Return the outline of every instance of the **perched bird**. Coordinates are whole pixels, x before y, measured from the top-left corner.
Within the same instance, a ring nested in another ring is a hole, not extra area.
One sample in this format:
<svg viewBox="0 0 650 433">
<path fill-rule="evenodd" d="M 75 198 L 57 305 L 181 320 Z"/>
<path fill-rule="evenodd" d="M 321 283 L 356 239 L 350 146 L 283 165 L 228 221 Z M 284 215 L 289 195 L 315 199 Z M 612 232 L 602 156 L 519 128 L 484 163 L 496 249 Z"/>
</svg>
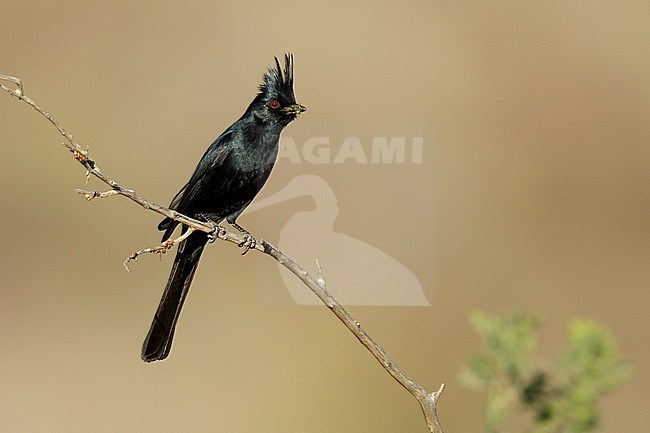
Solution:
<svg viewBox="0 0 650 433">
<path fill-rule="evenodd" d="M 237 219 L 262 188 L 269 176 L 277 158 L 280 133 L 292 121 L 307 108 L 296 102 L 293 87 L 293 56 L 286 53 L 284 71 L 276 56 L 275 67 L 269 67 L 264 76 L 257 95 L 240 118 L 229 127 L 208 147 L 187 184 L 173 198 L 169 208 L 194 218 L 219 223 L 225 219 L 228 223 L 247 236 L 246 251 L 255 242 L 250 233 L 236 223 Z M 188 292 L 202 252 L 210 237 L 204 232 L 196 231 L 180 243 L 169 278 L 148 334 L 143 344 L 141 357 L 144 361 L 149 362 L 165 359 L 169 354 L 176 325 L 183 304 Z M 157 228 L 164 232 L 163 242 L 170 238 L 178 222 L 166 217 Z M 183 232 L 188 228 L 183 226 Z"/>
</svg>

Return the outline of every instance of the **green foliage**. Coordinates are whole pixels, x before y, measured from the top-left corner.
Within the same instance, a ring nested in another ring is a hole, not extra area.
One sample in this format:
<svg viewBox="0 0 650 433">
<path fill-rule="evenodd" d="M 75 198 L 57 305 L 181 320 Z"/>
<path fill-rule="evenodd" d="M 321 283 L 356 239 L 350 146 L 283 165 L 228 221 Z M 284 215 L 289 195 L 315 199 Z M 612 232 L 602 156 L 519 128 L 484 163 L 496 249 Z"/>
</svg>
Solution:
<svg viewBox="0 0 650 433">
<path fill-rule="evenodd" d="M 513 427 L 531 433 L 584 433 L 593 431 L 597 425 L 597 401 L 604 393 L 615 388 L 628 377 L 629 371 L 627 362 L 621 359 L 611 332 L 592 321 L 577 319 L 569 322 L 567 344 L 553 362 L 546 363 L 532 356 L 536 343 L 534 332 L 540 323 L 540 317 L 521 314 L 504 317 L 477 311 L 472 313 L 470 319 L 483 341 L 483 353 L 473 357 L 461 374 L 461 380 L 469 387 L 486 392 L 485 415 L 485 433 L 512 431 Z"/>
</svg>

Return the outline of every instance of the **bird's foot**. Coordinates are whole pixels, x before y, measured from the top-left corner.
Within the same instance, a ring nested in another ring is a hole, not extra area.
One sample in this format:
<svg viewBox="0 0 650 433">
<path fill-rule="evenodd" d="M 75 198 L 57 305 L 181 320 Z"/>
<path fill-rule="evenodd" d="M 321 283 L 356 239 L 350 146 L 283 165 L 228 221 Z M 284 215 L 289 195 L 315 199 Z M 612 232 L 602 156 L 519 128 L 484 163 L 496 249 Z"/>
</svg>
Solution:
<svg viewBox="0 0 650 433">
<path fill-rule="evenodd" d="M 213 243 L 227 232 L 226 229 L 221 226 L 217 224 L 216 223 L 214 229 L 212 232 L 208 233 L 208 239 L 210 243 Z"/>
<path fill-rule="evenodd" d="M 244 233 L 244 239 L 237 245 L 241 248 L 245 248 L 241 255 L 246 255 L 250 249 L 254 249 L 258 243 L 256 239 L 249 233 Z"/>
<path fill-rule="evenodd" d="M 239 225 L 234 221 L 228 221 L 231 225 L 244 235 L 242 241 L 237 245 L 241 248 L 244 247 L 243 255 L 247 254 L 250 249 L 254 249 L 258 243 L 256 239 L 251 235 L 251 233 Z"/>
</svg>

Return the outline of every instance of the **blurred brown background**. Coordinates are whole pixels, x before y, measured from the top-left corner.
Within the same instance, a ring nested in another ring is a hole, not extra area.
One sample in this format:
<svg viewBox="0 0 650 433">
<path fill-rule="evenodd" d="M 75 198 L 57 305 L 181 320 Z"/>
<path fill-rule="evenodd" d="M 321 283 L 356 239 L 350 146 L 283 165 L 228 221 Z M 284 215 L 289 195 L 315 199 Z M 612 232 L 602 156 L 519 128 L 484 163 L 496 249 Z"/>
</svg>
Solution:
<svg viewBox="0 0 650 433">
<path fill-rule="evenodd" d="M 340 211 L 334 228 L 385 251 L 418 276 L 432 307 L 350 307 L 351 312 L 407 373 L 431 390 L 448 383 L 438 411 L 447 432 L 479 432 L 482 396 L 462 387 L 456 378 L 461 365 L 478 349 L 478 341 L 466 318 L 477 307 L 491 312 L 540 311 L 546 318 L 540 337 L 540 354 L 550 357 L 562 346 L 566 321 L 575 316 L 592 318 L 610 327 L 633 364 L 633 378 L 602 403 L 602 431 L 645 431 L 649 423 L 648 314 L 650 274 L 650 79 L 648 2 L 431 2 L 244 2 L 190 1 L 180 2 L 124 1 L 102 2 L 4 1 L 0 18 L 0 72 L 22 77 L 27 93 L 52 112 L 90 151 L 105 172 L 154 201 L 167 204 L 189 175 L 208 144 L 246 108 L 271 57 L 291 50 L 296 58 L 296 95 L 309 109 L 286 133 L 373 130 L 428 131 L 421 165 L 292 164 L 282 159 L 261 196 L 269 196 L 299 174 L 317 174 L 333 187 Z M 287 295 L 274 263 L 258 253 L 242 258 L 234 246 L 217 242 L 205 254 L 180 323 L 171 357 L 165 362 L 145 366 L 138 354 L 173 260 L 142 257 L 127 275 L 121 262 L 132 251 L 158 242 L 157 217 L 120 197 L 87 203 L 72 190 L 83 186 L 83 169 L 63 150 L 56 130 L 26 105 L 0 94 L 2 207 L 0 285 L 0 385 L 0 432 L 426 432 L 418 404 L 394 382 L 324 307 L 299 306 L 264 294 Z M 251 231 L 274 242 L 290 215 L 314 207 L 307 197 L 239 219 Z M 306 235 L 303 248 L 318 258 L 319 247 Z"/>
</svg>

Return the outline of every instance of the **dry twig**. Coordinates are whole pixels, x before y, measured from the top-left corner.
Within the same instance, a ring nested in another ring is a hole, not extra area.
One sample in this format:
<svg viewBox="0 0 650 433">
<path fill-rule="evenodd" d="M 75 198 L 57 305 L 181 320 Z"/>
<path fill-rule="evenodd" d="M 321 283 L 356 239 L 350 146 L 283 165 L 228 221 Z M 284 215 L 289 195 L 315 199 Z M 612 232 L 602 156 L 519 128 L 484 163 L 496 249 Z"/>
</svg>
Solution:
<svg viewBox="0 0 650 433">
<path fill-rule="evenodd" d="M 246 244 L 244 236 L 229 232 L 215 224 L 194 219 L 141 197 L 134 190 L 126 188 L 103 173 L 95 161 L 89 157 L 89 149 L 83 149 L 53 116 L 25 94 L 22 82 L 19 78 L 0 74 L 0 88 L 29 105 L 51 122 L 66 140 L 64 144 L 76 160 L 86 168 L 86 184 L 91 175 L 96 177 L 111 187 L 111 190 L 104 192 L 75 190 L 89 200 L 119 195 L 125 196 L 146 209 L 151 210 L 188 226 L 188 230 L 177 239 L 169 240 L 158 246 L 137 251 L 127 258 L 124 264 L 128 271 L 128 262 L 145 253 L 162 254 L 197 230 L 211 234 L 213 239 L 220 239 L 242 246 Z M 416 398 L 422 409 L 429 431 L 433 433 L 443 433 L 436 411 L 437 401 L 445 387 L 443 383 L 436 392 L 430 393 L 399 369 L 380 345 L 372 339 L 360 325 L 327 290 L 320 265 L 317 260 L 318 277 L 314 278 L 305 269 L 268 242 L 262 240 L 251 248 L 269 255 L 299 278 L 311 290 L 316 294 L 319 298 L 372 354 L 388 373 Z M 14 83 L 17 87 L 12 89 L 1 82 L 2 80 Z"/>
<path fill-rule="evenodd" d="M 158 254 L 162 260 L 162 255 L 166 253 L 170 249 L 177 245 L 191 235 L 196 229 L 188 228 L 182 235 L 175 239 L 169 239 L 161 243 L 159 246 L 146 248 L 139 250 L 131 254 L 124 262 L 124 266 L 129 273 L 130 271 L 128 264 L 128 262 L 137 260 L 140 255 L 145 254 Z"/>
</svg>

